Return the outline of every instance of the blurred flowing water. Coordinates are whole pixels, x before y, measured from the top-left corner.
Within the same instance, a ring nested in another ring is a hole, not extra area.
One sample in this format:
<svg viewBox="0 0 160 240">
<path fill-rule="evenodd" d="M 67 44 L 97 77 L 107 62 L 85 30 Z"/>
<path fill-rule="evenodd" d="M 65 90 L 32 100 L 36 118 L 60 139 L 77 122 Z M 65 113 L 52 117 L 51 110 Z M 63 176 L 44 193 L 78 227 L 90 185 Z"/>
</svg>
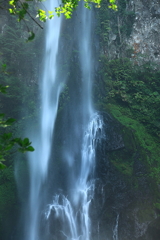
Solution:
<svg viewBox="0 0 160 240">
<path fill-rule="evenodd" d="M 67 197 L 62 194 L 57 195 L 53 198 L 53 202 L 47 206 L 47 209 L 45 213 L 46 221 L 50 220 L 51 213 L 55 219 L 53 222 L 57 221 L 61 221 L 61 228 L 60 230 L 62 234 L 60 239 L 64 239 L 71 240 L 71 239 L 78 240 L 89 240 L 91 232 L 91 223 L 89 215 L 89 210 L 90 204 L 94 196 L 94 178 L 95 156 L 95 150 L 97 142 L 101 140 L 103 123 L 96 112 L 91 118 L 89 122 L 86 130 L 83 135 L 82 145 L 80 146 L 81 150 L 80 165 L 79 170 L 75 178 L 70 186 L 68 186 L 71 191 L 70 195 Z M 74 171 L 73 167 L 70 171 Z"/>
<path fill-rule="evenodd" d="M 24 221 L 24 240 L 58 240 L 62 239 L 73 240 L 89 240 L 91 233 L 91 222 L 89 212 L 90 205 L 94 195 L 94 179 L 95 157 L 95 151 L 97 142 L 101 140 L 103 129 L 103 123 L 101 118 L 95 111 L 92 101 L 92 84 L 94 77 L 94 57 L 92 40 L 93 20 L 93 12 L 85 9 L 82 3 L 75 14 L 74 19 L 75 20 L 72 38 L 76 45 L 78 54 L 77 59 L 77 63 L 72 62 L 67 64 L 73 65 L 77 65 L 80 75 L 75 77 L 75 84 L 78 78 L 78 84 L 72 89 L 70 103 L 62 118 L 65 123 L 61 126 L 64 130 L 60 138 L 66 139 L 63 144 L 61 155 L 65 164 L 61 166 L 65 171 L 64 183 L 66 189 L 63 189 L 63 183 L 60 187 L 57 179 L 51 183 L 49 172 L 49 165 L 53 166 L 53 175 L 57 175 L 54 165 L 57 161 L 53 152 L 55 133 L 55 127 L 58 109 L 60 95 L 67 80 L 67 72 L 63 75 L 63 79 L 58 77 L 59 64 L 57 60 L 59 55 L 66 54 L 59 51 L 60 36 L 62 19 L 56 17 L 47 23 L 45 50 L 43 71 L 41 88 L 42 104 L 40 121 L 40 130 L 32 133 L 33 145 L 36 149 L 34 153 L 29 154 L 30 176 L 30 186 L 29 199 L 26 205 Z M 46 5 L 47 9 L 52 9 L 60 4 L 59 2 L 48 0 Z"/>
<path fill-rule="evenodd" d="M 117 214 L 116 222 L 115 226 L 113 230 L 113 240 L 118 240 L 118 230 L 119 218 L 119 214 Z"/>
</svg>

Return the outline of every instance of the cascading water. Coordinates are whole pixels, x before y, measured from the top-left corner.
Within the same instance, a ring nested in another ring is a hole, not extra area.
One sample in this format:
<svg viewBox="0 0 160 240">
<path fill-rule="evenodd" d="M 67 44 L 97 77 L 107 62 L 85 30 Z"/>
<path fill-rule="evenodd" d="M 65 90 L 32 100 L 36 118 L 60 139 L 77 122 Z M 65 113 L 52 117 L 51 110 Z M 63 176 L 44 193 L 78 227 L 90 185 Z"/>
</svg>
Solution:
<svg viewBox="0 0 160 240">
<path fill-rule="evenodd" d="M 95 149 L 97 141 L 100 141 L 102 136 L 102 131 L 103 123 L 97 113 L 95 113 L 88 125 L 85 133 L 84 134 L 83 142 L 81 148 L 81 162 L 80 166 L 79 173 L 77 177 L 70 187 L 72 188 L 72 193 L 70 199 L 61 194 L 62 195 L 56 195 L 53 200 L 53 203 L 50 204 L 45 214 L 47 220 L 49 219 L 51 212 L 55 215 L 55 219 L 62 222 L 62 228 L 61 230 L 64 237 L 61 239 L 66 239 L 71 240 L 69 239 L 78 240 L 78 239 L 85 240 L 90 240 L 90 232 L 91 232 L 90 228 L 89 207 L 94 194 L 94 180 L 93 175 L 95 163 Z M 87 179 L 90 175 L 90 180 Z"/>
<path fill-rule="evenodd" d="M 53 23 L 48 21 L 46 41 L 45 58 L 44 70 L 42 79 L 41 90 L 42 97 L 41 112 L 41 119 L 40 128 L 39 132 L 32 134 L 33 144 L 35 147 L 35 152 L 29 156 L 30 172 L 30 193 L 29 206 L 27 210 L 26 217 L 26 227 L 24 235 L 26 240 L 34 240 L 38 239 L 38 231 L 39 217 L 42 197 L 41 193 L 44 182 L 47 174 L 48 168 L 48 163 L 51 151 L 52 133 L 53 135 L 54 129 L 55 120 L 57 113 L 59 96 L 62 89 L 62 85 L 56 79 L 56 60 L 58 49 L 58 44 L 60 31 L 60 27 L 61 19 L 57 17 L 54 20 L 54 34 L 52 34 L 53 28 Z M 54 1 L 47 1 L 46 7 L 49 9 L 54 9 L 54 7 L 58 6 L 58 2 Z"/>
<path fill-rule="evenodd" d="M 116 222 L 115 226 L 113 230 L 113 240 L 118 240 L 118 228 L 119 218 L 119 214 L 117 214 Z"/>
<path fill-rule="evenodd" d="M 41 89 L 42 93 L 41 128 L 39 132 L 33 133 L 33 144 L 37 150 L 30 157 L 30 196 L 27 211 L 26 209 L 24 240 L 45 240 L 49 239 L 90 240 L 91 224 L 89 214 L 89 208 L 94 192 L 94 182 L 95 150 L 97 142 L 101 140 L 102 134 L 103 123 L 100 117 L 93 108 L 91 95 L 94 72 L 94 64 L 92 46 L 92 27 L 93 24 L 92 11 L 85 10 L 81 3 L 77 14 L 74 27 L 76 30 L 73 34 L 74 43 L 77 49 L 77 68 L 79 72 L 79 76 L 75 76 L 78 80 L 78 85 L 72 90 L 70 104 L 66 111 L 63 118 L 66 128 L 63 135 L 68 140 L 64 141 L 61 156 L 63 159 L 64 164 L 63 168 L 66 167 L 65 186 L 65 195 L 62 188 L 61 193 L 54 192 L 56 188 L 52 186 L 56 183 L 50 184 L 48 169 L 50 161 L 56 161 L 54 154 L 52 154 L 52 150 L 54 135 L 54 128 L 56 120 L 60 93 L 67 77 L 62 77 L 64 78 L 59 80 L 57 70 L 59 67 L 57 64 L 57 56 L 64 53 L 58 51 L 59 37 L 61 25 L 61 18 L 56 18 L 48 23 L 46 34 L 46 46 L 45 61 L 42 85 Z M 44 207 L 46 208 L 45 213 L 45 224 L 43 235 L 40 227 Z M 48 1 L 47 9 L 53 9 L 58 3 L 53 4 L 52 0 Z M 49 228 L 57 228 L 59 236 L 50 236 L 55 234 L 51 233 Z M 52 203 L 50 200 L 49 194 L 52 195 Z M 73 67 L 73 60 L 69 65 Z M 46 186 L 51 185 L 50 190 Z M 67 76 L 67 71 L 64 75 Z"/>
</svg>

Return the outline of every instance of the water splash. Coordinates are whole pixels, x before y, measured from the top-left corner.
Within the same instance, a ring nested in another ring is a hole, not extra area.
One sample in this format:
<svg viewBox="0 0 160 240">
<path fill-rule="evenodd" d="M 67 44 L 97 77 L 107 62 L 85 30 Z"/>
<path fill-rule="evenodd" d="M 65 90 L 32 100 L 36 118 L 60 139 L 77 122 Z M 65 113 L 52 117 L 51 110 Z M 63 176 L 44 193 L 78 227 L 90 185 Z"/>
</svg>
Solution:
<svg viewBox="0 0 160 240">
<path fill-rule="evenodd" d="M 79 240 L 77 239 L 85 240 L 89 240 L 91 231 L 91 223 L 89 215 L 89 208 L 92 200 L 94 196 L 94 177 L 95 159 L 95 155 L 96 145 L 100 142 L 103 135 L 103 122 L 100 117 L 97 113 L 95 113 L 88 125 L 84 135 L 82 146 L 81 155 L 81 164 L 80 168 L 79 173 L 75 182 L 74 186 L 72 185 L 73 190 L 71 195 L 71 199 L 69 199 L 63 195 L 56 195 L 53 200 L 53 203 L 49 205 L 45 214 L 46 220 L 50 220 L 49 219 L 52 213 L 53 214 L 56 222 L 57 217 L 61 224 L 62 229 L 58 229 L 63 233 L 65 240 L 66 236 L 68 240 Z"/>
<path fill-rule="evenodd" d="M 113 240 L 118 240 L 118 228 L 119 218 L 119 214 L 117 214 L 116 222 L 115 226 L 113 230 Z"/>
<path fill-rule="evenodd" d="M 75 25 L 76 31 L 73 37 L 79 53 L 78 59 L 78 66 L 80 74 L 80 86 L 74 90 L 80 93 L 77 101 L 76 93 L 72 100 L 72 105 L 68 108 L 67 117 L 71 116 L 70 121 L 73 129 L 70 133 L 65 130 L 69 144 L 63 150 L 64 159 L 70 168 L 67 178 L 68 183 L 67 196 L 62 194 L 61 195 L 53 193 L 55 196 L 52 203 L 48 205 L 45 216 L 48 223 L 51 224 L 51 217 L 54 211 L 55 219 L 60 219 L 61 224 L 59 230 L 62 235 L 62 239 L 86 240 L 90 240 L 91 224 L 89 214 L 89 209 L 94 193 L 94 179 L 95 157 L 95 151 L 96 145 L 101 138 L 103 123 L 101 119 L 94 109 L 91 96 L 94 71 L 93 51 L 92 50 L 92 11 L 85 10 L 82 3 L 78 10 Z M 30 192 L 28 204 L 26 208 L 24 240 L 37 240 L 48 239 L 47 231 L 42 238 L 40 229 L 41 219 L 41 213 L 46 202 L 48 191 L 47 186 L 49 161 L 51 157 L 51 147 L 53 143 L 54 130 L 56 120 L 60 93 L 62 92 L 64 83 L 67 77 L 63 79 L 57 78 L 57 68 L 58 70 L 57 60 L 61 20 L 60 18 L 54 18 L 54 20 L 48 22 L 46 34 L 46 45 L 44 57 L 45 61 L 42 78 L 41 91 L 42 100 L 40 130 L 33 133 L 32 141 L 36 151 L 29 156 L 30 172 Z M 48 0 L 46 8 L 51 9 L 60 4 L 57 1 Z M 76 169 L 75 156 L 76 154 L 80 156 L 79 169 Z M 55 161 L 54 157 L 52 155 L 52 161 Z M 76 25 L 80 21 L 80 26 Z M 72 69 L 74 63 L 68 63 L 72 65 Z M 71 145 L 74 140 L 74 146 Z M 67 76 L 67 71 L 64 75 Z"/>
</svg>

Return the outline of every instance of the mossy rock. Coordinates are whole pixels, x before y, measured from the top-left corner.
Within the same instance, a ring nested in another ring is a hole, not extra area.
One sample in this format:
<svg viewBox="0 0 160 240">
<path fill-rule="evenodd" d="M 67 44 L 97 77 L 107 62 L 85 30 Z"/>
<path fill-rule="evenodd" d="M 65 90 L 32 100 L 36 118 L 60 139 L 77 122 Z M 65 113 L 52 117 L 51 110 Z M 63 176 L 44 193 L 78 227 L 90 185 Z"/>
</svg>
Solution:
<svg viewBox="0 0 160 240">
<path fill-rule="evenodd" d="M 147 132 L 145 127 L 139 121 L 134 119 L 134 117 L 128 108 L 122 107 L 118 105 L 111 104 L 107 104 L 105 107 L 107 111 L 111 113 L 114 118 L 118 120 L 122 125 L 122 129 L 123 139 L 125 143 L 125 147 L 129 150 L 134 152 L 138 150 L 140 154 L 141 159 L 148 169 L 148 175 L 156 179 L 156 183 L 160 181 L 159 173 L 160 171 L 160 152 L 159 145 L 157 141 L 157 139 L 152 136 Z M 131 130 L 130 131 L 129 133 L 127 129 Z"/>
</svg>

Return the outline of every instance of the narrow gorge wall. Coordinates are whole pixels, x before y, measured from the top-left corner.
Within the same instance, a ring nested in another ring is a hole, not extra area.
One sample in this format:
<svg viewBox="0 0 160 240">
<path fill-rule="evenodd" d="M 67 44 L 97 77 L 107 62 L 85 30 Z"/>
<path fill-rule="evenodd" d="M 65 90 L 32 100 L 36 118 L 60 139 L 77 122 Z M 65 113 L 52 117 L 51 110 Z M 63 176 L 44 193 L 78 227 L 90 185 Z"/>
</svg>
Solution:
<svg viewBox="0 0 160 240">
<path fill-rule="evenodd" d="M 102 7 L 98 12 L 97 17 L 99 24 L 96 30 L 100 38 L 100 45 L 99 70 L 97 73 L 97 80 L 95 83 L 95 101 L 99 110 L 104 111 L 103 115 L 106 123 L 106 143 L 97 149 L 97 186 L 92 208 L 93 215 L 93 221 L 95 238 L 101 239 L 126 240 L 130 239 L 137 240 L 158 240 L 160 235 L 160 225 L 159 210 L 160 194 L 159 190 L 160 174 L 160 152 L 159 150 L 160 124 L 159 120 L 160 116 L 160 80 L 159 63 L 160 59 L 159 50 L 160 24 L 159 13 L 160 5 L 159 1 L 128 1 L 118 0 L 118 7 L 119 9 L 117 13 L 108 10 L 106 3 L 102 0 Z"/>
<path fill-rule="evenodd" d="M 160 25 L 160 5 L 159 1 L 153 0 L 154 1 L 146 0 L 137 0 L 133 1 L 127 0 L 118 0 L 118 7 L 119 9 L 117 13 L 112 11 L 108 10 L 106 5 L 102 0 L 102 6 L 105 8 L 101 10 L 100 18 L 104 20 L 101 23 L 101 27 L 103 28 L 102 41 L 106 41 L 102 49 L 102 53 L 111 59 L 123 57 L 128 57 L 136 65 L 142 64 L 149 61 L 153 62 L 158 64 L 160 60 L 160 50 L 159 39 L 160 35 L 159 31 Z M 105 17 L 103 17 L 103 11 L 106 12 Z"/>
</svg>

